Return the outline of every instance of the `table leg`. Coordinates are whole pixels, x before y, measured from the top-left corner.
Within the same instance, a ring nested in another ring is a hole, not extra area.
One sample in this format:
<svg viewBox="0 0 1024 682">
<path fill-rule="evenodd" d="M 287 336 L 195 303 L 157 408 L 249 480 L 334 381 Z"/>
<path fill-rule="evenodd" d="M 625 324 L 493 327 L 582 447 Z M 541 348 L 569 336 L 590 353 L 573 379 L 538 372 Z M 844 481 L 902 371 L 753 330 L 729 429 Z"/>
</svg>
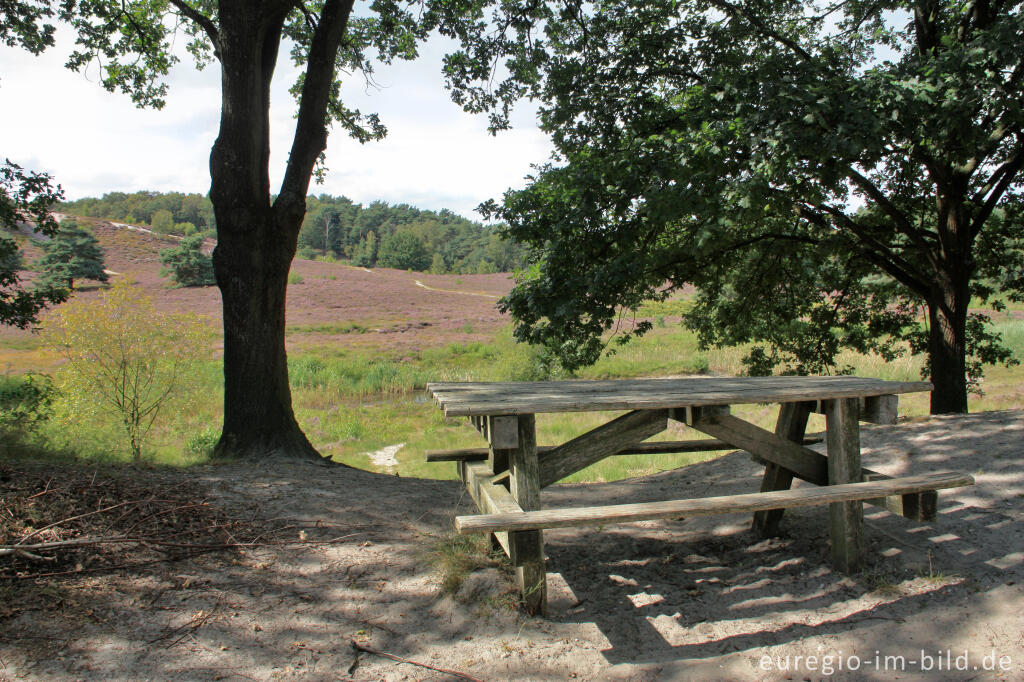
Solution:
<svg viewBox="0 0 1024 682">
<path fill-rule="evenodd" d="M 804 403 L 782 403 L 775 430 L 777 436 L 802 444 L 812 404 Z M 766 462 L 760 492 L 767 492 L 777 490 L 786 490 L 790 488 L 794 477 L 793 472 L 773 462 Z M 752 528 L 763 537 L 771 537 L 779 535 L 779 526 L 784 510 L 779 509 L 758 512 L 754 514 Z"/>
<path fill-rule="evenodd" d="M 860 482 L 862 474 L 860 456 L 859 425 L 859 400 L 854 399 L 835 399 L 828 402 L 825 409 L 827 434 L 826 438 L 828 457 L 828 481 L 830 485 Z M 863 522 L 863 502 L 831 503 L 830 508 L 831 555 L 834 566 L 845 573 L 853 573 L 861 567 L 863 548 L 862 526 Z"/>
<path fill-rule="evenodd" d="M 509 486 L 511 495 L 524 511 L 540 510 L 540 479 L 536 440 L 535 419 L 533 414 L 518 416 L 518 446 L 509 452 L 509 467 L 510 471 Z M 547 605 L 546 576 L 542 530 L 510 532 L 510 541 L 515 547 L 514 555 L 518 586 L 522 592 L 525 610 L 532 615 L 545 614 Z"/>
</svg>

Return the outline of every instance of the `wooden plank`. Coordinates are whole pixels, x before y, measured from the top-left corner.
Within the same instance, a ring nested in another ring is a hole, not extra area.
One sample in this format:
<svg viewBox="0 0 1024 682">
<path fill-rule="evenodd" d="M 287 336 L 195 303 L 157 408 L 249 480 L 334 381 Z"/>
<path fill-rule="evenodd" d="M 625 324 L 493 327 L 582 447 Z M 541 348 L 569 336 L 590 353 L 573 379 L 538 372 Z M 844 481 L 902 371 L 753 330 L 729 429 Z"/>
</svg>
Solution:
<svg viewBox="0 0 1024 682">
<path fill-rule="evenodd" d="M 891 496 L 883 498 L 867 499 L 863 503 L 884 508 L 891 512 L 915 521 L 926 522 L 934 521 L 937 513 L 937 493 L 933 491 L 921 491 L 923 492 Z M 862 467 L 862 480 L 886 480 L 894 478 Z"/>
<path fill-rule="evenodd" d="M 788 441 L 799 443 L 803 442 L 812 404 L 805 402 L 785 403 L 781 405 L 774 434 Z M 774 462 L 768 461 L 765 465 L 765 471 L 762 481 L 760 491 L 765 492 L 790 489 L 793 481 L 794 473 Z M 779 527 L 784 511 L 783 509 L 756 511 L 752 523 L 752 528 L 763 537 L 773 537 L 779 535 Z"/>
<path fill-rule="evenodd" d="M 619 451 L 616 456 L 684 453 L 714 451 L 736 449 L 735 446 L 718 439 L 693 439 L 689 440 L 642 442 Z M 461 448 L 463 449 L 425 450 L 425 458 L 428 463 L 463 461 L 482 461 L 488 459 L 489 448 Z M 823 436 L 808 436 L 802 441 L 805 446 L 823 442 Z M 542 455 L 560 446 L 538 446 L 538 454 Z"/>
<path fill-rule="evenodd" d="M 846 376 L 833 377 L 693 377 L 677 379 L 648 379 L 605 381 L 443 383 L 428 384 L 428 390 L 448 415 L 507 415 L 546 412 L 647 409 L 761 402 L 791 402 L 803 400 L 824 400 L 837 398 L 878 396 L 931 390 L 931 384 L 924 382 L 896 382 Z"/>
<path fill-rule="evenodd" d="M 829 487 L 846 484 L 859 485 L 873 485 L 877 482 L 855 483 L 862 478 L 859 432 L 859 404 L 856 398 L 833 399 L 826 407 L 826 435 Z M 860 569 L 863 558 L 863 497 L 855 500 L 833 502 L 829 508 L 831 552 L 834 567 L 845 573 L 852 573 Z"/>
<path fill-rule="evenodd" d="M 485 428 L 485 437 L 489 443 L 487 459 L 492 471 L 500 472 L 508 469 L 510 453 L 518 446 L 518 423 L 515 416 L 488 416 L 484 418 Z"/>
<path fill-rule="evenodd" d="M 973 485 L 974 479 L 969 475 L 952 472 L 943 472 L 924 475 L 821 487 L 809 486 L 788 490 L 705 498 L 566 509 L 556 509 L 457 517 L 455 523 L 456 531 L 463 533 L 600 525 L 666 518 L 691 517 L 735 513 L 745 513 L 768 509 L 805 507 L 931 490 Z"/>
<path fill-rule="evenodd" d="M 899 397 L 895 395 L 885 395 L 881 396 L 869 396 L 862 399 L 860 420 L 869 423 L 884 425 L 893 425 L 897 423 Z"/>
<path fill-rule="evenodd" d="M 780 465 L 802 478 L 813 481 L 827 480 L 827 464 L 818 453 L 775 434 L 733 416 L 714 416 L 694 421 L 693 428 L 727 442 L 756 456 Z"/>
<path fill-rule="evenodd" d="M 507 489 L 501 485 L 497 485 L 490 483 L 492 472 L 485 463 L 473 463 L 461 462 L 460 467 L 460 474 L 472 498 L 483 513 L 516 513 L 524 510 L 516 503 Z M 511 543 L 507 532 L 497 532 L 493 534 L 495 540 L 508 556 L 514 565 L 516 561 L 515 553 L 515 546 Z"/>
<path fill-rule="evenodd" d="M 552 450 L 545 452 L 540 460 L 540 487 L 546 487 L 625 448 L 633 446 L 667 428 L 668 412 L 663 410 L 633 412 L 623 415 Z"/>
<path fill-rule="evenodd" d="M 488 430 L 488 440 L 491 447 L 497 449 L 512 449 L 518 447 L 518 422 L 515 417 L 503 416 L 487 416 Z"/>
<path fill-rule="evenodd" d="M 509 540 L 519 588 L 522 594 L 524 609 L 529 615 L 543 615 L 547 609 L 546 570 L 541 530 L 524 530 L 510 533 Z M 525 511 L 540 509 L 540 468 L 537 451 L 534 414 L 517 416 L 517 447 L 509 451 L 509 492 L 517 504 Z"/>
</svg>

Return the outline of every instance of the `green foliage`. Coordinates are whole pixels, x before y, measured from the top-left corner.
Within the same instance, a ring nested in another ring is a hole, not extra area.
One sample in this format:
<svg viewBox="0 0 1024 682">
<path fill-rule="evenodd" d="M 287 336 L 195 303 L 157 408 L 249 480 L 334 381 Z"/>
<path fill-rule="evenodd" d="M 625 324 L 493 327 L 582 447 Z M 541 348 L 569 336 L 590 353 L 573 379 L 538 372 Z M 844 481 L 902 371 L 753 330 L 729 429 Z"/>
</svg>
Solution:
<svg viewBox="0 0 1024 682">
<path fill-rule="evenodd" d="M 216 280 L 211 256 L 202 252 L 203 237 L 199 235 L 193 235 L 183 239 L 180 245 L 176 248 L 167 249 L 160 252 L 160 261 L 162 265 L 160 276 L 170 276 L 179 287 L 195 287 L 212 286 L 216 284 Z"/>
<path fill-rule="evenodd" d="M 418 271 L 425 271 L 430 263 L 430 256 L 421 240 L 411 233 L 407 232 L 396 232 L 388 237 L 383 241 L 379 250 L 377 265 L 381 267 Z"/>
<path fill-rule="evenodd" d="M 163 314 L 156 310 L 151 299 L 140 294 L 128 279 L 120 279 L 96 301 L 75 300 L 51 315 L 43 331 L 45 343 L 67 360 L 56 375 L 62 418 L 70 423 L 79 424 L 113 419 L 121 425 L 134 461 L 140 464 L 147 435 L 162 412 L 171 405 L 184 410 L 196 396 L 199 385 L 197 370 L 211 352 L 212 332 L 208 326 L 193 314 Z"/>
<path fill-rule="evenodd" d="M 377 201 L 365 206 L 354 204 L 346 198 L 322 195 L 306 199 L 308 208 L 299 237 L 299 253 L 311 253 L 315 249 L 349 258 L 353 264 L 363 267 L 374 267 L 385 256 L 389 264 L 381 266 L 418 270 L 430 269 L 433 273 L 511 271 L 522 263 L 523 249 L 497 233 L 496 229 L 466 219 L 447 210 L 435 211 L 421 210 L 405 204 L 390 205 Z M 428 255 L 425 264 L 418 253 L 412 259 L 413 266 L 395 264 L 409 262 L 410 249 L 420 251 L 411 239 L 417 240 Z M 399 252 L 389 252 L 385 244 L 391 239 L 398 239 Z"/>
<path fill-rule="evenodd" d="M 104 270 L 104 253 L 95 237 L 87 230 L 71 219 L 64 219 L 53 239 L 46 243 L 44 256 L 35 263 L 35 269 L 41 273 L 40 282 L 43 286 L 55 287 L 60 286 L 72 289 L 75 279 L 90 279 L 106 283 L 108 276 Z"/>
<path fill-rule="evenodd" d="M 33 431 L 41 424 L 49 419 L 53 412 L 52 407 L 54 392 L 52 381 L 45 375 L 28 374 L 19 376 L 0 376 L 0 430 Z"/>
<path fill-rule="evenodd" d="M 531 246 L 531 265 L 502 305 L 518 319 L 517 337 L 552 348 L 569 368 L 595 362 L 612 333 L 624 339 L 649 331 L 648 321 L 623 327 L 622 314 L 669 295 L 664 283 L 695 285 L 701 292 L 685 320 L 706 346 L 760 344 L 751 371 L 842 372 L 837 359 L 844 348 L 894 358 L 920 335 L 922 307 L 930 330 L 925 347 L 932 361 L 936 411 L 966 410 L 966 378 L 983 364 L 1008 358 L 966 313 L 970 295 L 1024 297 L 1021 177 L 1024 166 L 1024 55 L 1019 48 L 1024 22 L 1020 4 L 978 5 L 937 1 L 923 13 L 916 4 L 896 3 L 881 11 L 870 3 L 654 3 L 628 0 L 620 3 L 501 5 L 494 20 L 461 37 L 463 50 L 445 63 L 457 99 L 471 110 L 492 111 L 493 127 L 506 127 L 508 107 L 525 94 L 543 101 L 539 120 L 556 145 L 556 160 L 539 168 L 529 186 L 485 207 L 485 214 L 508 222 L 507 236 Z M 493 87 L 491 62 L 504 54 L 508 78 Z"/>
<path fill-rule="evenodd" d="M 167 233 L 188 237 L 189 226 L 206 235 L 214 235 L 216 226 L 212 205 L 208 197 L 197 194 L 187 194 L 176 192 L 164 193 L 147 191 L 133 193 L 109 192 L 98 198 L 89 197 L 62 204 L 62 210 L 71 214 L 134 224 L 163 224 L 156 214 L 170 213 L 174 225 Z"/>
<path fill-rule="evenodd" d="M 220 437 L 220 429 L 213 427 L 207 427 L 192 435 L 186 442 L 184 448 L 185 454 L 191 458 L 197 460 L 206 460 L 213 456 L 215 448 Z"/>
<path fill-rule="evenodd" d="M 289 273 L 287 280 L 289 284 L 294 285 L 302 284 L 304 282 L 304 278 L 298 273 L 293 271 Z"/>
<path fill-rule="evenodd" d="M 0 324 L 25 328 L 35 323 L 39 312 L 48 305 L 63 302 L 67 294 L 62 286 L 36 286 L 28 290 L 22 286 L 18 272 L 23 266 L 23 258 L 18 244 L 9 233 L 20 225 L 32 224 L 39 233 L 45 236 L 52 236 L 59 226 L 48 211 L 62 196 L 62 189 L 51 186 L 51 179 L 48 175 L 26 171 L 7 159 L 0 167 Z M 0 30 L 0 40 L 8 35 Z"/>
<path fill-rule="evenodd" d="M 150 222 L 151 229 L 155 232 L 163 234 L 171 234 L 175 227 L 173 214 L 169 210 L 163 209 L 159 209 L 153 213 Z"/>
</svg>

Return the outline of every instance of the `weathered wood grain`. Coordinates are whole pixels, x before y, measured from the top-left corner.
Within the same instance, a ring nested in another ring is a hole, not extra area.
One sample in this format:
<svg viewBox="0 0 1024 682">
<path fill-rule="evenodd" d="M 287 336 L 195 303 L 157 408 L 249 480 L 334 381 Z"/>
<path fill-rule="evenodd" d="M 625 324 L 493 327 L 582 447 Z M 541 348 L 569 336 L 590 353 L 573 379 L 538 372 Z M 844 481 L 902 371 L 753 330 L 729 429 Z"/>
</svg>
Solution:
<svg viewBox="0 0 1024 682">
<path fill-rule="evenodd" d="M 879 396 L 931 390 L 931 384 L 924 382 L 897 382 L 847 376 L 827 377 L 692 377 L 676 379 L 645 379 L 602 381 L 430 383 L 426 388 L 448 416 L 496 415 L 607 410 L 627 410 L 766 402 L 788 402 L 853 397 Z"/>
<path fill-rule="evenodd" d="M 693 428 L 722 440 L 765 460 L 771 461 L 808 480 L 816 481 L 827 480 L 827 465 L 818 454 L 809 449 L 773 433 L 730 415 L 708 417 L 694 421 Z"/>
<path fill-rule="evenodd" d="M 484 513 L 514 513 L 523 511 L 521 507 L 516 503 L 509 492 L 504 486 L 491 483 L 492 471 L 486 463 L 480 462 L 459 462 L 460 475 L 477 507 Z M 495 532 L 494 538 L 515 566 L 516 561 L 515 546 L 510 542 L 508 532 Z"/>
<path fill-rule="evenodd" d="M 859 401 L 855 398 L 843 398 L 830 401 L 826 406 L 826 435 L 829 487 L 843 484 L 872 485 L 876 482 L 860 483 L 862 475 L 859 433 Z M 863 560 L 863 497 L 854 500 L 842 501 L 836 500 L 830 506 L 830 536 L 832 561 L 836 568 L 845 573 L 853 573 L 859 569 Z"/>
<path fill-rule="evenodd" d="M 627 447 L 633 446 L 667 428 L 668 414 L 667 410 L 631 412 L 544 453 L 540 459 L 540 487 L 546 487 Z"/>
<path fill-rule="evenodd" d="M 502 513 L 456 517 L 455 526 L 458 533 L 487 532 L 613 524 L 665 518 L 689 517 L 736 513 L 747 513 L 766 509 L 802 507 L 854 501 L 870 498 L 973 485 L 975 480 L 969 475 L 951 472 L 924 475 L 821 487 L 810 486 L 787 490 L 705 498 L 578 508 Z"/>
<path fill-rule="evenodd" d="M 546 569 L 542 533 L 538 530 L 524 530 L 510 533 L 509 538 L 519 588 L 522 594 L 524 609 L 529 615 L 543 615 L 547 609 Z M 517 504 L 525 511 L 540 509 L 540 483 L 541 475 L 537 452 L 535 418 L 532 414 L 516 416 L 517 446 L 509 451 L 509 492 Z"/>
<path fill-rule="evenodd" d="M 734 446 L 718 439 L 693 439 L 689 440 L 643 442 L 616 452 L 616 456 L 685 453 L 738 449 Z M 489 448 L 462 448 L 460 449 L 432 450 L 425 451 L 425 458 L 428 463 L 467 461 L 482 461 L 488 458 Z M 817 435 L 805 437 L 802 442 L 805 446 L 822 442 L 825 437 Z M 538 454 L 542 455 L 558 447 L 551 445 L 538 445 Z"/>
<path fill-rule="evenodd" d="M 805 402 L 785 403 L 781 405 L 774 434 L 788 441 L 799 443 L 803 442 L 812 404 Z M 790 489 L 794 475 L 792 471 L 772 461 L 766 461 L 765 471 L 760 488 L 761 492 Z M 779 534 L 779 527 L 784 511 L 783 509 L 756 511 L 752 523 L 752 528 L 763 537 L 773 537 Z"/>
</svg>

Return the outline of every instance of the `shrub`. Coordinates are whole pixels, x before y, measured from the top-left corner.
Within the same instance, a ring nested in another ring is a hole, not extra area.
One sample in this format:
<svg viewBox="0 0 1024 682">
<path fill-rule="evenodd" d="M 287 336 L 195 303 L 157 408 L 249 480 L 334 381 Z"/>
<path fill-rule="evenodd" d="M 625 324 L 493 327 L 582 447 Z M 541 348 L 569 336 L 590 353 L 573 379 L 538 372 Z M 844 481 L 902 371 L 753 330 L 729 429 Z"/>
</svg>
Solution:
<svg viewBox="0 0 1024 682">
<path fill-rule="evenodd" d="M 184 238 L 179 247 L 160 251 L 160 261 L 163 266 L 160 271 L 160 276 L 170 276 L 179 287 L 194 287 L 211 286 L 216 284 L 212 260 L 211 256 L 202 252 L 203 237 L 197 234 Z"/>
<path fill-rule="evenodd" d="M 161 413 L 173 403 L 183 409 L 196 395 L 199 385 L 197 368 L 210 354 L 212 330 L 193 314 L 165 314 L 156 310 L 150 298 L 140 295 L 127 278 L 121 278 L 97 300 L 75 300 L 47 318 L 43 332 L 45 342 L 68 360 L 57 373 L 57 386 L 68 420 L 86 422 L 96 419 L 109 419 L 111 412 L 123 428 L 134 462 L 140 463 L 146 436 Z"/>
<path fill-rule="evenodd" d="M 20 376 L 8 376 L 0 377 L 0 428 L 21 431 L 32 431 L 51 416 L 54 393 L 52 382 L 45 375 L 28 374 Z"/>
<path fill-rule="evenodd" d="M 207 427 L 202 430 L 192 435 L 187 441 L 184 448 L 186 454 L 195 457 L 199 457 L 208 458 L 212 456 L 220 437 L 220 429 L 213 427 Z"/>
<path fill-rule="evenodd" d="M 294 285 L 301 284 L 304 282 L 304 278 L 299 274 L 295 272 L 290 272 L 288 276 L 288 283 Z"/>
</svg>

